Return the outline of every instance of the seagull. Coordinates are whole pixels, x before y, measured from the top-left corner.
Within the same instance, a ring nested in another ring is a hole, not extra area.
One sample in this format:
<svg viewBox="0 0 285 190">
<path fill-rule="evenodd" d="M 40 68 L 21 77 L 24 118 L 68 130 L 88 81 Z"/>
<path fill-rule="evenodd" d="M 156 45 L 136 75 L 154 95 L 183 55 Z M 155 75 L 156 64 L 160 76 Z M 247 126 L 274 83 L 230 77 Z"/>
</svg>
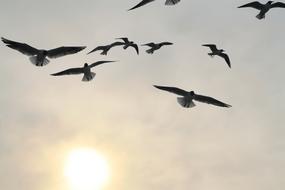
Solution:
<svg viewBox="0 0 285 190">
<path fill-rule="evenodd" d="M 269 1 L 265 4 L 261 4 L 260 2 L 256 1 L 253 2 L 249 3 L 238 7 L 238 8 L 242 8 L 249 7 L 254 8 L 260 11 L 258 15 L 257 14 L 256 18 L 260 19 L 260 20 L 265 18 L 266 13 L 272 8 L 285 8 L 285 4 L 281 2 L 272 3 L 275 1 Z"/>
<path fill-rule="evenodd" d="M 71 75 L 84 74 L 82 81 L 90 81 L 95 77 L 96 73 L 92 72 L 91 73 L 91 68 L 92 68 L 99 65 L 106 63 L 114 62 L 116 61 L 98 61 L 89 65 L 87 64 L 89 63 L 85 63 L 83 67 L 76 68 L 72 68 L 56 73 L 50 75 L 54 76 Z"/>
<path fill-rule="evenodd" d="M 122 42 L 114 42 L 114 43 L 107 45 L 103 46 L 99 46 L 94 49 L 88 53 L 88 54 L 92 53 L 96 51 L 102 50 L 101 55 L 107 55 L 108 51 L 112 48 L 116 46 L 124 45 L 124 43 Z"/>
<path fill-rule="evenodd" d="M 211 49 L 212 53 L 208 53 L 208 55 L 212 57 L 216 55 L 221 57 L 224 58 L 229 67 L 231 68 L 231 65 L 230 60 L 228 55 L 224 53 L 222 53 L 226 51 L 222 49 L 217 49 L 216 45 L 214 44 L 205 44 L 201 46 L 209 47 Z"/>
<path fill-rule="evenodd" d="M 128 11 L 138 8 L 151 2 L 156 1 L 154 0 L 143 0 L 135 6 L 129 9 Z M 165 5 L 174 5 L 180 2 L 180 0 L 166 0 Z"/>
<path fill-rule="evenodd" d="M 133 42 L 134 41 L 129 41 L 128 38 L 124 37 L 122 38 L 115 38 L 118 40 L 123 40 L 124 41 L 123 44 L 124 45 L 123 49 L 126 49 L 131 46 L 131 47 L 135 48 L 136 51 L 139 56 L 139 50 L 138 45 Z"/>
<path fill-rule="evenodd" d="M 157 43 L 157 44 L 152 42 L 152 43 L 143 44 L 142 46 L 148 46 L 151 48 L 145 51 L 149 54 L 153 54 L 154 52 L 155 51 L 159 49 L 163 46 L 168 45 L 173 45 L 173 43 L 169 42 L 165 42 Z"/>
<path fill-rule="evenodd" d="M 198 101 L 204 103 L 210 104 L 221 107 L 226 107 L 228 108 L 233 106 L 227 104 L 208 96 L 199 95 L 194 93 L 194 91 L 190 91 L 190 92 L 183 90 L 179 88 L 174 87 L 160 86 L 154 85 L 154 87 L 159 89 L 162 90 L 172 93 L 176 94 L 182 97 L 177 97 L 177 101 L 182 107 L 187 108 L 191 108 L 196 106 L 193 100 Z"/>
<path fill-rule="evenodd" d="M 2 37 L 2 41 L 6 44 L 6 46 L 16 50 L 28 56 L 29 56 L 29 60 L 35 65 L 38 66 L 42 66 L 46 65 L 50 62 L 46 57 L 52 58 L 56 58 L 61 57 L 67 55 L 74 54 L 81 51 L 87 47 L 85 46 L 72 47 L 64 46 L 49 50 L 39 49 L 37 49 L 25 43 L 23 43 L 12 41 Z"/>
</svg>

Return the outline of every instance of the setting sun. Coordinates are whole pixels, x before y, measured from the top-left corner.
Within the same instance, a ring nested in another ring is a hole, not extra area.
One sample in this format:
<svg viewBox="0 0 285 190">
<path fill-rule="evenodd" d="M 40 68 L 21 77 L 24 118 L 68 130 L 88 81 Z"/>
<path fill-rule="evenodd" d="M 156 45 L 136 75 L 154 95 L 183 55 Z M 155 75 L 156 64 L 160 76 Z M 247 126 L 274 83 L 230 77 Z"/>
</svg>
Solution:
<svg viewBox="0 0 285 190">
<path fill-rule="evenodd" d="M 105 158 L 94 150 L 92 149 L 87 149 L 77 149 L 70 152 L 65 162 L 64 174 L 69 184 L 73 190 L 101 190 L 104 185 L 108 180 L 110 175 L 109 167 L 107 162 Z"/>
</svg>

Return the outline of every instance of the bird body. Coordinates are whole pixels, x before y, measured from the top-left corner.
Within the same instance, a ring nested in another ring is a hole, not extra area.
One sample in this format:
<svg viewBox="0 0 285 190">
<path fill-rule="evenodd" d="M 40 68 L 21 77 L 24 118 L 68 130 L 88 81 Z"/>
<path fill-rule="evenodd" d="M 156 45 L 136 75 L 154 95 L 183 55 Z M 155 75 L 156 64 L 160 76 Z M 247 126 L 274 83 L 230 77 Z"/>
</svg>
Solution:
<svg viewBox="0 0 285 190">
<path fill-rule="evenodd" d="M 260 19 L 260 20 L 265 18 L 266 13 L 272 8 L 285 8 L 285 4 L 281 2 L 276 2 L 274 3 L 273 1 L 269 1 L 265 4 L 261 4 L 261 3 L 257 1 L 253 1 L 255 2 L 248 3 L 244 5 L 237 7 L 240 8 L 248 8 L 246 7 L 254 8 L 260 11 L 258 15 L 257 14 L 256 18 Z"/>
<path fill-rule="evenodd" d="M 56 73 L 50 75 L 55 76 L 72 75 L 83 74 L 82 82 L 83 81 L 90 81 L 95 77 L 96 73 L 92 72 L 91 73 L 91 68 L 95 67 L 96 66 L 100 65 L 104 63 L 115 62 L 113 61 L 98 61 L 96 62 L 91 64 L 85 63 L 83 67 L 76 68 L 72 68 Z"/>
<path fill-rule="evenodd" d="M 216 45 L 214 44 L 205 44 L 201 46 L 209 47 L 211 51 L 212 52 L 207 54 L 212 57 L 216 56 L 220 56 L 221 57 L 226 61 L 227 65 L 231 68 L 231 64 L 229 56 L 225 53 L 224 54 L 225 50 L 221 49 L 217 49 Z"/>
<path fill-rule="evenodd" d="M 74 54 L 86 48 L 85 46 L 80 46 L 74 47 L 68 46 L 64 46 L 53 49 L 47 50 L 41 49 L 37 49 L 27 44 L 13 41 L 7 39 L 2 37 L 2 41 L 6 44 L 6 46 L 16 50 L 28 56 L 30 60 L 34 65 L 38 66 L 42 66 L 46 65 L 50 62 L 49 61 L 46 57 L 52 58 L 56 58 L 61 57 L 67 55 Z"/>
<path fill-rule="evenodd" d="M 123 49 L 127 49 L 129 47 L 133 47 L 136 51 L 136 52 L 139 56 L 139 49 L 137 44 L 132 41 L 129 41 L 129 39 L 125 37 L 121 38 L 117 38 L 115 39 L 123 40 L 123 42 L 119 42 L 117 43 L 122 43 L 123 47 Z"/>
<path fill-rule="evenodd" d="M 155 88 L 179 95 L 180 97 L 177 98 L 177 101 L 182 107 L 187 108 L 191 108 L 196 106 L 194 102 L 192 101 L 197 101 L 221 107 L 231 107 L 231 105 L 224 103 L 218 100 L 211 97 L 197 94 L 196 95 L 194 91 L 186 91 L 176 87 L 160 86 L 154 85 Z"/>
<path fill-rule="evenodd" d="M 154 43 L 152 42 L 150 43 L 144 44 L 141 46 L 148 46 L 151 48 L 145 51 L 148 53 L 151 54 L 155 53 L 153 52 L 159 49 L 163 46 L 168 45 L 173 45 L 173 43 L 169 42 Z"/>
</svg>

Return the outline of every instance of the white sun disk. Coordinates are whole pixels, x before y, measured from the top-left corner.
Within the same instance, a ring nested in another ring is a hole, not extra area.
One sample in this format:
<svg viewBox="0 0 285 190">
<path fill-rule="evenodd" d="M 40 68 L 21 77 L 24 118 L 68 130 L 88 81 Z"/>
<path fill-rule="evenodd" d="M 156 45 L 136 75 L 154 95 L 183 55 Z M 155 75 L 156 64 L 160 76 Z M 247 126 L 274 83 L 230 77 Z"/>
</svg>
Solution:
<svg viewBox="0 0 285 190">
<path fill-rule="evenodd" d="M 107 162 L 104 157 L 99 154 L 93 149 L 76 149 L 71 152 L 68 157 L 66 161 L 64 170 L 64 174 L 73 190 L 100 190 L 107 181 L 109 177 L 109 168 Z"/>
</svg>

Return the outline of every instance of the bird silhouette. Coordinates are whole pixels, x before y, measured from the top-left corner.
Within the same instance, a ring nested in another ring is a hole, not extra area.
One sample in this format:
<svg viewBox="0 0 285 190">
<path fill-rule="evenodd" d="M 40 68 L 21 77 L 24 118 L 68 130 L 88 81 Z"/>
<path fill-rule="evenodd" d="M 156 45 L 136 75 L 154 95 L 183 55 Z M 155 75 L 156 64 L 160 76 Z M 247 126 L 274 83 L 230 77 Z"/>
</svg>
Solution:
<svg viewBox="0 0 285 190">
<path fill-rule="evenodd" d="M 28 56 L 30 60 L 34 65 L 38 66 L 42 66 L 46 65 L 50 62 L 46 57 L 52 58 L 56 58 L 61 57 L 67 55 L 74 54 L 81 51 L 87 47 L 85 46 L 81 46 L 73 47 L 63 46 L 58 48 L 47 50 L 41 49 L 37 49 L 25 43 L 23 43 L 12 41 L 2 37 L 2 41 L 6 44 L 6 46 L 16 50 Z"/>
<path fill-rule="evenodd" d="M 98 46 L 94 49 L 88 53 L 88 54 L 98 51 L 102 50 L 100 51 L 103 51 L 99 54 L 103 55 L 107 55 L 108 51 L 112 48 L 116 46 L 120 46 L 125 44 L 122 42 L 115 42 L 113 43 L 108 45 L 102 46 Z"/>
<path fill-rule="evenodd" d="M 160 86 L 154 85 L 154 87 L 159 89 L 165 91 L 179 95 L 180 97 L 177 98 L 177 101 L 182 107 L 187 108 L 191 108 L 196 106 L 193 100 L 196 101 L 213 105 L 221 107 L 231 107 L 231 105 L 224 103 L 218 100 L 211 97 L 197 94 L 194 93 L 194 91 L 186 91 L 176 87 Z"/>
<path fill-rule="evenodd" d="M 149 54 L 153 54 L 154 52 L 155 51 L 159 49 L 163 46 L 169 45 L 173 45 L 173 43 L 169 42 L 154 43 L 153 42 L 145 44 L 141 45 L 143 46 L 148 46 L 151 48 L 145 51 Z"/>
<path fill-rule="evenodd" d="M 135 6 L 129 9 L 128 11 L 133 10 L 140 7 L 152 2 L 156 0 L 143 0 Z M 180 0 L 166 0 L 165 5 L 174 5 L 180 2 Z"/>
<path fill-rule="evenodd" d="M 228 55 L 224 53 L 226 51 L 222 49 L 217 49 L 216 45 L 214 44 L 205 44 L 201 46 L 209 47 L 212 52 L 207 54 L 212 57 L 217 55 L 218 56 L 223 57 L 227 64 L 231 69 L 231 63 L 230 59 Z"/>
<path fill-rule="evenodd" d="M 119 40 L 117 39 L 122 40 L 124 41 L 120 43 L 123 43 L 123 49 L 127 49 L 129 47 L 133 47 L 136 51 L 139 56 L 139 49 L 137 44 L 132 41 L 129 41 L 129 39 L 125 37 L 121 38 L 117 38 L 115 39 Z"/>
<path fill-rule="evenodd" d="M 92 68 L 99 65 L 106 63 L 114 62 L 116 61 L 98 61 L 89 65 L 87 64 L 89 63 L 85 63 L 83 67 L 76 68 L 72 68 L 56 73 L 50 75 L 54 76 L 71 75 L 84 74 L 82 81 L 90 81 L 95 77 L 96 73 L 92 72 L 91 73 L 91 68 Z"/>
<path fill-rule="evenodd" d="M 260 2 L 256 1 L 237 7 L 240 8 L 248 8 L 246 7 L 254 8 L 260 11 L 258 15 L 257 14 L 256 18 L 260 19 L 260 20 L 265 18 L 266 13 L 272 8 L 285 8 L 285 4 L 281 2 L 278 2 L 274 3 L 274 1 L 269 1 L 265 4 L 261 4 Z"/>
</svg>

